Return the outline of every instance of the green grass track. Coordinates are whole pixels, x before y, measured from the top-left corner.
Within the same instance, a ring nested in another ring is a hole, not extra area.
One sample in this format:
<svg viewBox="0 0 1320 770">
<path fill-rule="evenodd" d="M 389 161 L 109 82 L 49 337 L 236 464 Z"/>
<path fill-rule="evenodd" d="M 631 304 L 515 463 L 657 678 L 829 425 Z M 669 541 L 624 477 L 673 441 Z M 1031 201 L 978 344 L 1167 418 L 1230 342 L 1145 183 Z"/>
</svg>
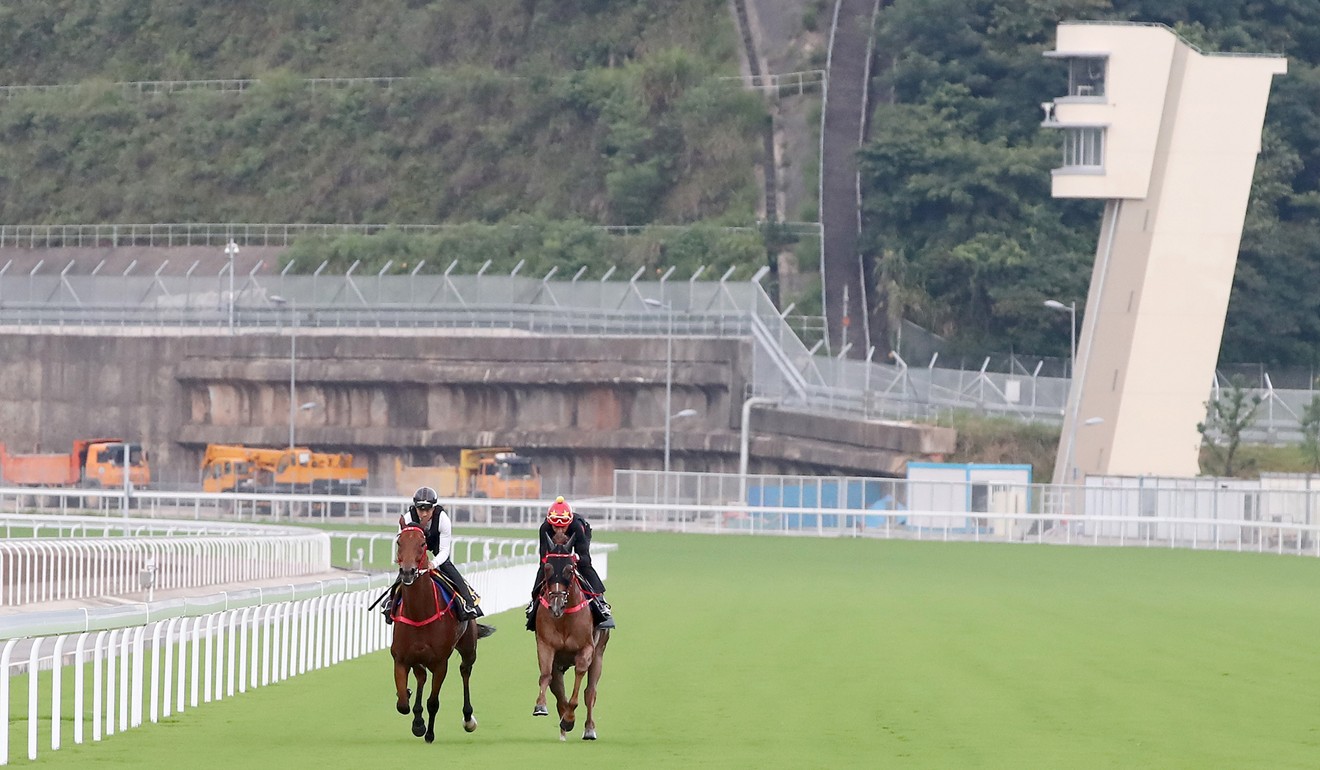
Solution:
<svg viewBox="0 0 1320 770">
<path fill-rule="evenodd" d="M 610 592 L 620 625 L 608 651 L 597 717 L 600 741 L 559 743 L 553 720 L 529 716 L 537 692 L 534 641 L 513 611 L 493 618 L 500 631 L 482 644 L 475 680 L 476 733 L 462 732 L 456 661 L 444 689 L 435 745 L 411 737 L 408 719 L 393 712 L 392 664 L 386 651 L 215 703 L 87 745 L 44 751 L 36 764 L 47 767 L 218 768 L 369 768 L 406 766 L 696 768 L 1317 768 L 1320 760 L 1320 559 L 1169 550 L 601 533 L 596 538 L 622 546 L 611 557 Z M 21 742 L 11 748 L 12 764 L 28 765 Z"/>
</svg>

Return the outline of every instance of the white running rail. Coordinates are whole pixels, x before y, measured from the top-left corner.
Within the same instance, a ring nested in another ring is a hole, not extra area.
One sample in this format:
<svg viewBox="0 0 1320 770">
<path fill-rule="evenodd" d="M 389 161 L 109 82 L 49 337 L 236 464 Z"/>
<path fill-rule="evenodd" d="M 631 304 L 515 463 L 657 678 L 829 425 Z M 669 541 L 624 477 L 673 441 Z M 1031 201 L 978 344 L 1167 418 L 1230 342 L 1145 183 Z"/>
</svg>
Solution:
<svg viewBox="0 0 1320 770">
<path fill-rule="evenodd" d="M 43 740 L 43 717 L 49 715 L 49 748 L 56 751 L 70 737 L 75 744 L 95 740 L 190 709 L 386 648 L 392 635 L 377 613 L 366 609 L 394 579 L 390 572 L 270 589 L 250 589 L 204 598 L 142 604 L 120 610 L 38 613 L 0 618 L 0 637 L 20 631 L 40 635 L 8 638 L 0 649 L 0 709 L 8 729 L 0 731 L 0 764 L 10 763 L 10 733 L 27 736 L 27 758 L 36 759 Z M 537 565 L 534 541 L 519 556 L 508 552 L 490 561 L 461 564 L 460 568 L 479 595 L 488 615 L 524 605 Z M 607 573 L 609 548 L 601 548 L 592 560 L 603 578 Z M 26 709 L 11 710 L 10 689 L 27 692 Z M 62 714 L 62 703 L 72 703 L 73 714 Z"/>
<path fill-rule="evenodd" d="M 108 530 L 102 537 L 39 537 L 0 541 L 0 605 L 11 606 L 50 601 L 122 595 L 146 589 L 145 581 L 150 578 L 153 589 L 199 588 L 237 582 L 300 577 L 330 570 L 330 537 L 323 532 L 305 528 L 183 522 L 121 520 L 117 522 L 64 516 L 60 522 L 22 516 L 5 516 L 7 530 L 26 526 L 39 535 L 42 529 L 56 531 L 95 526 Z M 107 532 L 117 525 L 121 531 L 159 533 L 157 537 L 112 537 Z"/>
</svg>

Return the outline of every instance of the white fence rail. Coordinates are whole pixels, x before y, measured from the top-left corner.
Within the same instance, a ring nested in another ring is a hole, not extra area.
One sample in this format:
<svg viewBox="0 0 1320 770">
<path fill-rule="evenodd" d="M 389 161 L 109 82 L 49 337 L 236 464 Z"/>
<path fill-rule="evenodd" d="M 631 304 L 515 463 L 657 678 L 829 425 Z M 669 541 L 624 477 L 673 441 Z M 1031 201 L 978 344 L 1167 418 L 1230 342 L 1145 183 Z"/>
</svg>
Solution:
<svg viewBox="0 0 1320 770">
<path fill-rule="evenodd" d="M 330 539 L 325 533 L 303 528 L 249 526 L 240 531 L 229 525 L 227 534 L 149 537 L 52 538 L 8 539 L 0 543 L 0 605 L 9 606 L 51 601 L 122 595 L 148 589 L 159 590 L 205 587 L 237 582 L 295 577 L 324 572 L 330 569 Z M 187 521 L 170 527 L 156 521 L 150 530 L 163 534 L 188 529 Z M 60 523 L 37 518 L 32 520 L 37 535 L 42 527 L 60 532 Z M 69 530 L 88 527 L 88 521 L 69 522 Z M 6 516 L 7 530 L 22 523 Z M 142 531 L 148 528 L 133 523 L 131 531 Z"/>
<path fill-rule="evenodd" d="M 537 554 L 538 546 L 535 540 L 457 536 L 453 538 L 451 560 L 456 564 L 470 562 L 498 562 L 502 560 L 522 560 Z M 358 563 L 371 564 L 376 560 L 378 548 L 383 555 L 391 554 L 395 538 L 394 533 L 382 533 L 337 531 L 328 533 L 335 541 L 343 541 L 345 560 L 350 564 Z"/>
<path fill-rule="evenodd" d="M 0 631 L 25 624 L 54 629 L 55 635 L 8 639 L 0 651 L 0 709 L 9 728 L 26 723 L 27 757 L 35 760 L 43 743 L 42 714 L 50 714 L 49 748 L 56 751 L 67 738 L 76 743 L 92 741 L 193 708 L 388 647 L 391 631 L 368 607 L 394 578 L 390 573 L 286 587 L 277 591 L 254 589 L 206 598 L 138 605 L 126 619 L 109 612 L 91 613 L 84 630 L 66 633 L 70 613 L 44 613 L 0 619 Z M 496 550 L 496 559 L 459 565 L 490 615 L 524 605 L 537 566 L 535 543 L 527 540 L 518 548 L 489 539 L 479 546 Z M 10 692 L 16 678 L 26 677 L 26 709 L 11 711 Z M 0 733 L 0 765 L 10 762 L 10 728 Z M 609 548 L 603 548 L 594 561 L 603 577 L 607 574 Z M 66 720 L 60 704 L 71 700 L 73 712 Z"/>
</svg>

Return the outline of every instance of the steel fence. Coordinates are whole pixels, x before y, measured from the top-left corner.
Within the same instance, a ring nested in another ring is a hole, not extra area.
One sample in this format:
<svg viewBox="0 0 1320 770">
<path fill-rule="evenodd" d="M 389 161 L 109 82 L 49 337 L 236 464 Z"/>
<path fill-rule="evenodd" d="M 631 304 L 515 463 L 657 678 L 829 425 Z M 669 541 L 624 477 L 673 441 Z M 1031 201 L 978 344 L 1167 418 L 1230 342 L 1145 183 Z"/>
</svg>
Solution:
<svg viewBox="0 0 1320 770">
<path fill-rule="evenodd" d="M 391 273 L 391 262 L 372 275 L 356 275 L 356 264 L 342 274 L 329 273 L 325 262 L 309 275 L 259 264 L 245 275 L 232 275 L 230 262 L 219 252 L 213 261 L 196 260 L 184 275 L 76 274 L 66 267 L 38 265 L 23 276 L 0 266 L 0 327 L 31 333 L 56 333 L 62 330 L 116 334 L 231 328 L 241 333 L 285 331 L 296 313 L 299 334 L 451 329 L 504 334 L 610 335 L 737 338 L 750 341 L 754 356 L 747 396 L 771 397 L 799 409 L 866 419 L 939 419 L 963 412 L 1061 424 L 1071 380 L 1041 373 L 1059 369 L 1047 359 L 985 358 L 976 369 L 939 367 L 935 355 L 926 366 L 912 366 L 899 355 L 885 362 L 820 355 L 820 342 L 809 348 L 797 330 L 808 326 L 800 316 L 783 316 L 760 285 L 764 270 L 749 281 L 702 280 L 668 281 L 612 280 L 613 270 L 598 279 L 554 279 L 554 271 L 541 278 L 516 275 L 456 275 L 453 262 L 443 274 L 423 274 L 419 264 L 408 274 Z M 1266 373 L 1247 389 L 1262 402 L 1245 435 L 1250 442 L 1299 442 L 1303 411 L 1320 394 L 1313 388 L 1278 390 Z M 146 225 L 115 235 L 135 242 L 203 243 L 241 237 L 244 243 L 280 244 L 312 225 L 192 225 L 176 233 L 171 225 Z M 1227 381 L 1222 377 L 1207 386 L 1207 403 L 1220 398 Z M 102 236 L 75 228 L 57 238 L 88 239 Z M 32 234 L 0 226 L 0 242 Z"/>
</svg>

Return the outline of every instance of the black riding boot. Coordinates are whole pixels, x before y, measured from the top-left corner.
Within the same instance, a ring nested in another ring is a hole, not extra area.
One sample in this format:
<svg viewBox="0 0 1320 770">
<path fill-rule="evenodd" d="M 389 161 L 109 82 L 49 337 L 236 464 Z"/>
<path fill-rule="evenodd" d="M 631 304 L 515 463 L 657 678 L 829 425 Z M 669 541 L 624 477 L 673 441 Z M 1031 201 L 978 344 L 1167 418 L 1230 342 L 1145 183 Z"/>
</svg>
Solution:
<svg viewBox="0 0 1320 770">
<path fill-rule="evenodd" d="M 533 632 L 536 630 L 535 623 L 536 612 L 540 597 L 541 581 L 539 577 L 534 583 L 531 595 L 531 599 L 525 610 L 526 618 L 526 629 Z"/>
<path fill-rule="evenodd" d="M 612 615 L 610 606 L 605 600 L 603 596 L 596 596 L 591 600 L 590 605 L 594 623 L 596 628 L 603 628 L 610 629 L 615 628 L 615 624 Z"/>
<path fill-rule="evenodd" d="M 474 599 L 471 589 L 466 583 L 466 581 L 457 581 L 456 587 L 459 597 L 458 618 L 461 620 L 471 620 L 483 616 L 484 613 Z"/>
<path fill-rule="evenodd" d="M 395 590 L 392 586 L 388 595 L 383 602 L 382 611 L 386 624 L 391 625 L 394 623 L 393 614 L 395 607 Z"/>
</svg>

